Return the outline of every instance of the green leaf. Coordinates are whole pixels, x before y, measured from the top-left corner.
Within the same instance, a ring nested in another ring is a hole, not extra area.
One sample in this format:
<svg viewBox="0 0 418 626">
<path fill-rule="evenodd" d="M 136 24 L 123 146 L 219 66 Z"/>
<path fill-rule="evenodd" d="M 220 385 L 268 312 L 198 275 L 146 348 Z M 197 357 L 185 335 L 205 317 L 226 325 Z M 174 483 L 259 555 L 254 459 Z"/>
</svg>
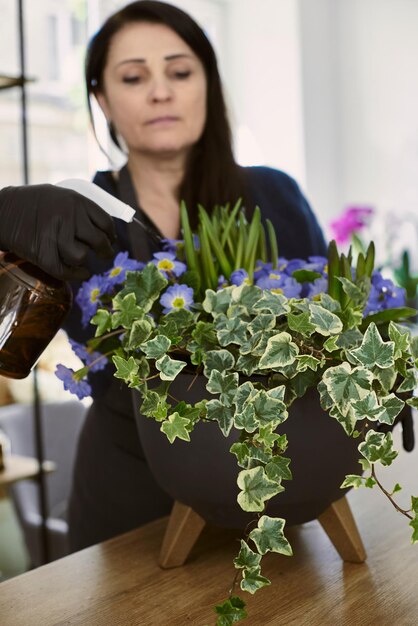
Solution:
<svg viewBox="0 0 418 626">
<path fill-rule="evenodd" d="M 286 332 L 281 332 L 269 338 L 266 349 L 262 357 L 261 357 L 259 365 L 260 369 L 279 369 L 294 362 L 296 356 L 299 352 L 299 348 L 292 340 L 292 336 Z"/>
<path fill-rule="evenodd" d="M 400 393 L 413 391 L 417 387 L 416 370 L 411 368 L 406 371 L 406 375 L 404 380 L 401 384 L 397 389 L 397 392 Z"/>
<path fill-rule="evenodd" d="M 246 468 L 248 463 L 249 453 L 249 449 L 248 445 L 244 442 L 235 442 L 231 447 L 229 451 L 237 457 L 237 461 L 239 466 Z"/>
<path fill-rule="evenodd" d="M 406 400 L 406 404 L 418 410 L 418 397 L 411 397 L 413 398 L 409 398 Z"/>
<path fill-rule="evenodd" d="M 364 480 L 363 476 L 350 474 L 346 476 L 342 484 L 341 483 L 341 488 L 351 488 L 357 489 L 363 486 L 363 482 Z"/>
<path fill-rule="evenodd" d="M 284 490 L 281 486 L 267 477 L 261 466 L 252 469 L 240 471 L 237 481 L 238 486 L 241 490 L 237 499 L 239 504 L 244 511 L 255 512 L 264 510 L 264 502 Z"/>
<path fill-rule="evenodd" d="M 160 376 L 161 380 L 174 380 L 181 371 L 186 365 L 186 362 L 181 361 L 173 359 L 167 355 L 165 355 L 155 361 L 155 366 L 160 372 Z"/>
<path fill-rule="evenodd" d="M 320 360 L 317 358 L 310 355 L 299 355 L 296 357 L 297 363 L 297 372 L 303 372 L 309 369 L 313 371 L 317 371 L 318 367 L 323 365 L 325 361 L 324 359 Z"/>
<path fill-rule="evenodd" d="M 220 394 L 220 401 L 227 406 L 229 406 L 233 403 L 238 385 L 239 376 L 237 372 L 227 374 L 219 372 L 218 370 L 212 370 L 206 387 L 209 392 L 213 394 Z"/>
<path fill-rule="evenodd" d="M 323 375 L 323 382 L 325 383 L 327 391 L 331 399 L 335 402 L 342 413 L 346 415 L 352 403 L 365 397 L 371 390 L 371 386 L 373 379 L 372 373 L 366 369 L 360 366 L 352 369 L 349 363 L 344 362 L 337 366 L 329 368 Z"/>
<path fill-rule="evenodd" d="M 394 351 L 395 345 L 393 341 L 384 342 L 375 324 L 373 322 L 367 329 L 364 336 L 363 341 L 360 347 L 349 351 L 349 354 L 354 357 L 356 361 L 369 368 L 376 366 L 380 368 L 387 368 L 393 366 L 394 362 Z"/>
<path fill-rule="evenodd" d="M 258 314 L 254 319 L 248 326 L 248 330 L 252 335 L 259 332 L 265 332 L 271 330 L 275 327 L 276 323 L 276 316 L 270 313 L 265 313 L 263 314 Z"/>
<path fill-rule="evenodd" d="M 383 415 L 379 417 L 379 421 L 386 424 L 393 425 L 395 419 L 399 414 L 405 405 L 404 401 L 403 401 L 393 394 L 380 398 L 384 411 Z"/>
<path fill-rule="evenodd" d="M 261 555 L 254 552 L 250 548 L 246 542 L 241 538 L 241 546 L 240 551 L 238 555 L 234 560 L 234 564 L 236 568 L 240 568 L 253 569 L 258 567 L 260 563 L 261 559 Z"/>
<path fill-rule="evenodd" d="M 247 376 L 251 376 L 258 369 L 259 365 L 259 357 L 255 355 L 251 354 L 244 355 L 240 355 L 237 360 L 236 369 L 240 371 Z"/>
<path fill-rule="evenodd" d="M 207 419 L 217 421 L 222 432 L 225 437 L 229 435 L 234 422 L 234 415 L 231 406 L 226 406 L 221 402 L 217 399 L 213 399 L 208 401 L 206 405 L 207 411 Z"/>
<path fill-rule="evenodd" d="M 274 315 L 279 316 L 287 314 L 290 310 L 287 298 L 281 294 L 277 294 L 272 292 L 268 290 L 264 290 L 261 297 L 255 305 L 254 303 L 254 310 L 265 310 Z"/>
<path fill-rule="evenodd" d="M 286 404 L 281 399 L 275 398 L 270 395 L 264 390 L 258 390 L 256 394 L 252 398 L 251 405 L 254 410 L 255 416 L 258 423 L 265 426 L 270 424 L 275 427 L 287 419 L 288 414 L 286 408 Z"/>
<path fill-rule="evenodd" d="M 249 537 L 255 544 L 259 553 L 263 555 L 270 551 L 289 556 L 293 554 L 292 549 L 284 534 L 283 530 L 285 525 L 285 520 L 281 518 L 273 518 L 266 516 L 262 516 L 258 523 L 258 527 L 250 532 Z"/>
<path fill-rule="evenodd" d="M 98 337 L 111 330 L 112 326 L 111 322 L 112 318 L 110 312 L 104 309 L 99 309 L 96 313 L 91 319 L 91 323 L 97 326 L 97 328 L 95 332 L 95 336 Z"/>
<path fill-rule="evenodd" d="M 256 416 L 254 406 L 251 404 L 246 404 L 240 412 L 236 411 L 234 417 L 234 424 L 235 428 L 244 430 L 249 433 L 253 432 L 259 427 L 259 422 Z"/>
<path fill-rule="evenodd" d="M 292 474 L 289 466 L 291 459 L 285 457 L 279 456 L 274 456 L 270 462 L 265 466 L 265 470 L 267 475 L 270 479 L 275 481 L 284 480 L 292 480 Z"/>
<path fill-rule="evenodd" d="M 219 617 L 217 619 L 216 626 L 231 626 L 239 621 L 244 619 L 247 617 L 247 613 L 244 608 L 246 604 L 237 596 L 232 596 L 221 604 L 220 605 L 216 605 L 215 610 Z"/>
<path fill-rule="evenodd" d="M 287 318 L 289 327 L 292 330 L 299 333 L 304 336 L 311 336 L 316 329 L 315 325 L 308 320 L 310 320 L 310 316 L 309 312 L 299 313 L 300 314 L 289 313 Z"/>
<path fill-rule="evenodd" d="M 116 368 L 114 375 L 115 377 L 123 380 L 127 383 L 136 382 L 136 378 L 138 373 L 138 365 L 134 357 L 130 356 L 128 360 L 124 359 L 123 357 L 117 356 L 113 356 L 112 360 Z"/>
<path fill-rule="evenodd" d="M 398 455 L 397 451 L 393 449 L 393 440 L 390 432 L 386 433 L 376 432 L 371 430 L 366 433 L 365 441 L 359 445 L 359 452 L 371 463 L 379 462 L 385 466 L 389 466 Z"/>
<path fill-rule="evenodd" d="M 234 367 L 235 361 L 234 357 L 228 350 L 224 349 L 218 350 L 211 350 L 207 352 L 203 360 L 205 366 L 204 369 L 204 375 L 208 378 L 210 377 L 210 373 L 212 370 L 216 370 L 222 373 L 226 372 Z"/>
<path fill-rule="evenodd" d="M 396 359 L 401 358 L 404 352 L 409 352 L 410 346 L 410 330 L 398 325 L 391 321 L 388 328 L 389 338 L 393 341 L 394 345 L 394 358 Z"/>
<path fill-rule="evenodd" d="M 145 354 L 148 359 L 159 359 L 165 355 L 169 349 L 171 345 L 171 341 L 164 335 L 158 335 L 150 340 L 142 344 L 141 349 Z"/>
<path fill-rule="evenodd" d="M 174 413 L 170 415 L 168 419 L 163 422 L 161 426 L 161 431 L 165 433 L 170 443 L 173 443 L 176 438 L 181 439 L 185 441 L 190 441 L 190 437 L 189 432 L 187 428 L 190 424 L 190 420 L 184 417 L 180 416 L 178 412 L 174 412 Z"/>
<path fill-rule="evenodd" d="M 143 318 L 144 314 L 144 310 L 136 304 L 135 294 L 130 293 L 122 297 L 122 291 L 113 300 L 113 304 L 115 311 L 112 315 L 112 328 L 117 328 L 121 326 L 126 329 L 130 329 L 134 321 Z"/>
<path fill-rule="evenodd" d="M 153 328 L 151 324 L 148 320 L 144 319 L 134 321 L 130 330 L 127 347 L 128 350 L 134 350 L 141 347 L 143 343 L 147 340 L 151 333 Z"/>
<path fill-rule="evenodd" d="M 126 295 L 133 293 L 136 299 L 136 303 L 146 312 L 150 311 L 154 302 L 159 298 L 161 292 L 168 283 L 167 279 L 165 278 L 153 263 L 148 263 L 142 271 L 138 272 L 126 272 L 125 288 L 118 294 L 122 298 Z"/>
<path fill-rule="evenodd" d="M 354 306 L 364 305 L 367 300 L 367 296 L 368 294 L 363 291 L 354 283 L 350 280 L 344 277 L 338 277 L 338 280 L 341 282 L 343 290 L 349 298 Z"/>
<path fill-rule="evenodd" d="M 297 282 L 301 283 L 308 282 L 312 282 L 319 278 L 322 278 L 322 274 L 318 272 L 313 271 L 304 269 L 300 269 L 292 272 L 292 276 Z"/>
<path fill-rule="evenodd" d="M 314 325 L 316 332 L 324 336 L 335 335 L 339 333 L 343 330 L 343 325 L 339 317 L 322 306 L 314 303 L 309 303 L 310 318 L 310 322 Z"/>
<path fill-rule="evenodd" d="M 372 390 L 370 393 L 360 400 L 352 402 L 352 406 L 356 420 L 368 419 L 372 421 L 380 420 L 385 413 L 385 408 L 378 404 L 376 393 Z"/>
<path fill-rule="evenodd" d="M 380 322 L 386 322 L 406 319 L 412 317 L 416 315 L 416 309 L 409 307 L 397 307 L 383 310 L 376 313 L 371 314 L 365 317 L 363 321 L 363 326 L 366 327 L 371 323 Z"/>
<path fill-rule="evenodd" d="M 242 590 L 253 594 L 261 588 L 270 585 L 271 581 L 265 577 L 260 574 L 262 568 L 258 567 L 250 570 L 244 570 L 243 574 L 243 578 L 241 581 L 240 586 Z"/>
<path fill-rule="evenodd" d="M 413 533 L 411 539 L 411 543 L 413 543 L 413 544 L 418 542 L 418 517 L 416 517 L 410 521 L 409 524 L 413 530 Z"/>
<path fill-rule="evenodd" d="M 361 344 L 363 339 L 363 335 L 358 328 L 349 328 L 340 334 L 336 339 L 336 345 L 340 348 L 353 348 Z"/>
<path fill-rule="evenodd" d="M 225 318 L 216 322 L 216 329 L 218 338 L 220 345 L 224 347 L 233 344 L 242 344 L 247 338 L 247 324 L 239 318 L 237 317 L 231 319 Z"/>
<path fill-rule="evenodd" d="M 159 421 L 166 419 L 169 407 L 168 403 L 166 403 L 164 399 L 158 393 L 153 390 L 147 390 L 144 395 L 142 404 L 140 408 L 141 413 L 146 416 L 151 417 Z"/>
</svg>

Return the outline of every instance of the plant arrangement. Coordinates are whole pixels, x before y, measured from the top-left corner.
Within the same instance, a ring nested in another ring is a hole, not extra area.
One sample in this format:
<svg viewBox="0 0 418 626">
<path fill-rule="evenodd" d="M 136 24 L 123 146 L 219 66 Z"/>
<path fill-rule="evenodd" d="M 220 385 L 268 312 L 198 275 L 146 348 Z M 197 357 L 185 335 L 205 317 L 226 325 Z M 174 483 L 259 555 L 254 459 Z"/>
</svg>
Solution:
<svg viewBox="0 0 418 626">
<path fill-rule="evenodd" d="M 285 519 L 267 516 L 266 504 L 285 489 L 285 481 L 291 480 L 291 460 L 286 455 L 287 437 L 275 431 L 287 419 L 290 405 L 312 388 L 316 388 L 322 408 L 341 425 L 348 437 L 359 438 L 359 474 L 346 476 L 342 487 L 379 486 L 400 512 L 408 518 L 412 531 L 412 542 L 418 542 L 418 497 L 412 496 L 409 511 L 397 506 L 393 495 L 401 488 L 385 489 L 377 477 L 376 466 L 389 466 L 397 456 L 391 433 L 379 431 L 381 425 L 392 426 L 406 403 L 417 408 L 418 399 L 412 396 L 417 386 L 418 338 L 413 337 L 405 320 L 417 311 L 404 306 L 405 292 L 374 270 L 374 247 L 371 243 L 366 253 L 359 253 L 354 266 L 351 254 L 339 254 L 335 242 L 330 243 L 328 258 L 312 257 L 307 260 L 279 258 L 273 226 L 268 221 L 264 229 L 258 208 L 248 222 L 238 203 L 235 207 L 217 207 L 211 215 L 200 207 L 198 229 L 192 233 L 185 206 L 181 207 L 183 241 L 165 241 L 164 248 L 146 266 L 128 258 L 127 253 L 119 253 L 111 270 L 84 283 L 77 297 L 85 323 L 96 326 L 95 335 L 85 347 L 73 342 L 73 348 L 86 364 L 76 372 L 60 364 L 56 371 L 66 387 L 81 397 L 89 394 L 88 373 L 104 367 L 109 360 L 114 363 L 114 375 L 141 394 L 140 413 L 160 423 L 160 429 L 172 444 L 176 439 L 190 441 L 197 422 L 216 423 L 225 437 L 235 429 L 237 437 L 230 450 L 237 460 L 238 502 L 242 509 L 256 515 L 256 525 L 244 538 L 234 564 L 237 572 L 228 598 L 216 607 L 218 626 L 228 626 L 246 617 L 245 604 L 235 591 L 238 584 L 243 591 L 253 593 L 271 582 L 261 573 L 261 557 L 269 551 L 291 556 L 292 549 L 284 534 Z M 170 385 L 182 371 L 204 375 L 210 397 L 192 405 L 170 395 Z"/>
</svg>

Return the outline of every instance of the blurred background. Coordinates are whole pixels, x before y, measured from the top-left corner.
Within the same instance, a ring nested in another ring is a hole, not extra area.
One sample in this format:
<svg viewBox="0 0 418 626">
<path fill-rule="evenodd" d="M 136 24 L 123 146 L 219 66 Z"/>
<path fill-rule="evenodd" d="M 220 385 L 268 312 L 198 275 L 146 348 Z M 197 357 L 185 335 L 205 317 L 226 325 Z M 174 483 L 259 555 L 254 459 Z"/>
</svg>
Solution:
<svg viewBox="0 0 418 626">
<path fill-rule="evenodd" d="M 372 208 L 361 236 L 375 239 L 381 263 L 396 270 L 407 250 L 409 274 L 418 275 L 418 73 L 415 66 L 418 55 L 418 0 L 171 0 L 174 4 L 186 10 L 201 24 L 216 49 L 230 111 L 237 162 L 246 165 L 265 164 L 285 171 L 298 180 L 328 236 L 332 235 L 331 223 L 349 207 Z M 99 151 L 89 127 L 83 81 L 83 60 L 87 41 L 110 14 L 127 3 L 113 0 L 22 0 L 27 83 L 28 175 L 30 183 L 51 182 L 74 177 L 90 179 L 96 170 L 121 166 L 124 157 L 109 145 L 104 120 L 97 116 L 99 138 L 111 157 L 111 162 Z M 20 87 L 5 88 L 0 80 L 0 161 L 0 187 L 23 183 L 21 99 Z M 16 527 L 11 510 L 3 499 L 0 503 L 0 579 L 24 570 L 31 561 Z M 18 0 L 0 0 L 0 74 L 12 78 L 20 74 Z M 77 367 L 62 333 L 41 359 L 39 383 L 44 402 L 62 402 L 70 399 L 52 373 L 57 362 Z M 30 404 L 32 398 L 32 380 L 10 381 L 0 378 L 0 405 Z"/>
</svg>

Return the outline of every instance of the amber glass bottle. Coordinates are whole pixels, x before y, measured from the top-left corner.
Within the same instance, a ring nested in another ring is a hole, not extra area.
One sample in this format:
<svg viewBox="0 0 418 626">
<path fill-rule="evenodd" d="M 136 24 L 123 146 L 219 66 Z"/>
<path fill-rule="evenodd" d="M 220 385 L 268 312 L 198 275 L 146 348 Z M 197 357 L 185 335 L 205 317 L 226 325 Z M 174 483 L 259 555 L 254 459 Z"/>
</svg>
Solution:
<svg viewBox="0 0 418 626">
<path fill-rule="evenodd" d="M 44 350 L 61 326 L 63 321 L 71 306 L 72 294 L 69 285 L 47 274 L 37 267 L 11 253 L 0 253 L 0 375 L 18 379 L 26 377 Z"/>
</svg>

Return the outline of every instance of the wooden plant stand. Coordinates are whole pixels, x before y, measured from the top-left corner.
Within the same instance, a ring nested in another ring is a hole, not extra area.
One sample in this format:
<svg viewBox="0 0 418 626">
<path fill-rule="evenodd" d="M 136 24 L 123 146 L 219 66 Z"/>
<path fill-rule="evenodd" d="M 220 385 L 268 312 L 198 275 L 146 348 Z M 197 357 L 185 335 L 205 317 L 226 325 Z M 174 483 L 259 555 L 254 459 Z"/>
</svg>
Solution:
<svg viewBox="0 0 418 626">
<path fill-rule="evenodd" d="M 163 541 L 159 557 L 159 566 L 165 569 L 177 567 L 184 564 L 206 523 L 192 508 L 176 501 L 173 506 Z M 366 552 L 346 497 L 345 496 L 333 503 L 317 518 L 343 561 L 355 563 L 363 563 L 366 558 Z"/>
</svg>

